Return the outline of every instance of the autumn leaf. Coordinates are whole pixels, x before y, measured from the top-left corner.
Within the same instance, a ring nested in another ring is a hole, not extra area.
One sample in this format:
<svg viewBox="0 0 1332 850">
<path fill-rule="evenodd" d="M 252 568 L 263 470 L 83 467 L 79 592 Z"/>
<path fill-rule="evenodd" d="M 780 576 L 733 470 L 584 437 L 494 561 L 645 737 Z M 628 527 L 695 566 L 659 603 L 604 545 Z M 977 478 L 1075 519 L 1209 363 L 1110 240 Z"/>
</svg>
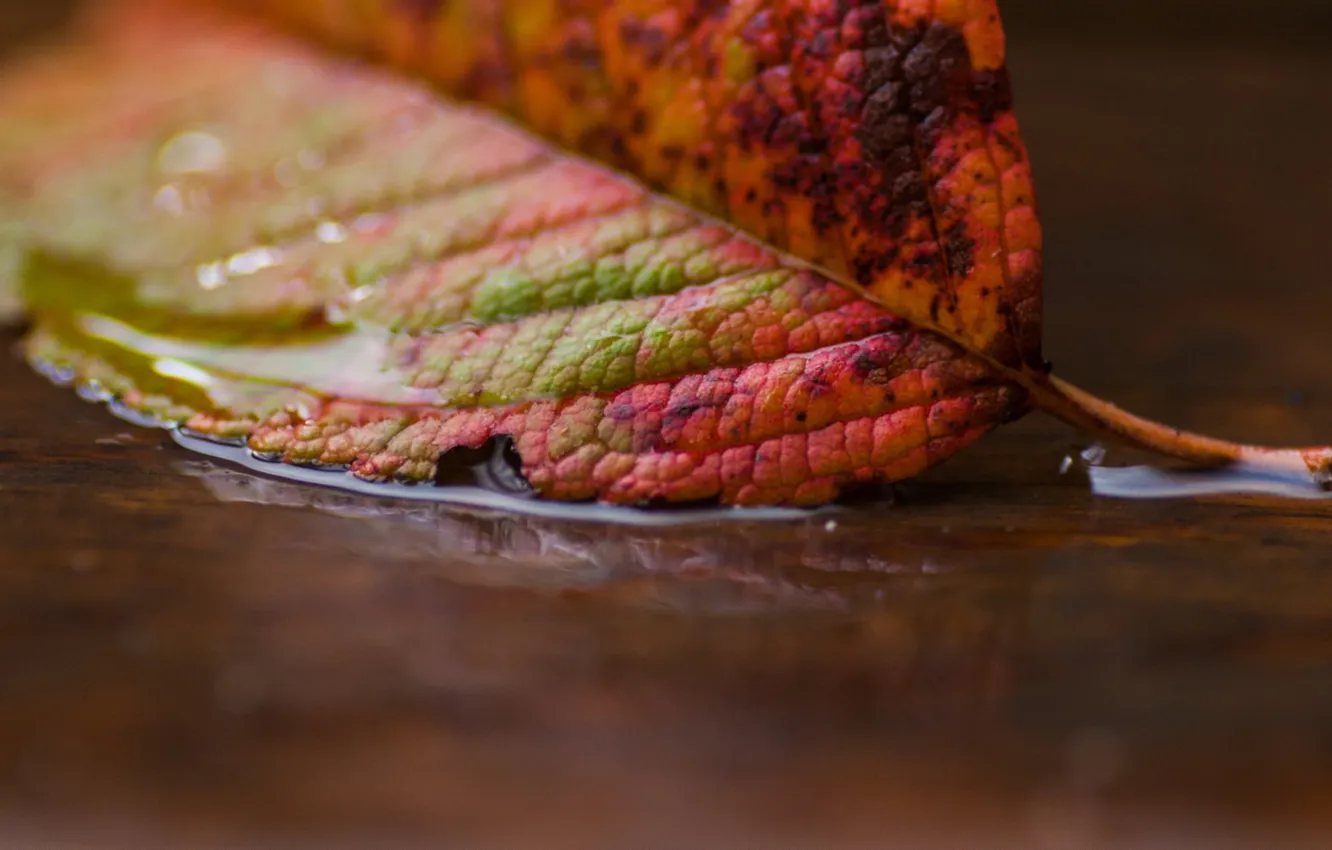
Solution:
<svg viewBox="0 0 1332 850">
<path fill-rule="evenodd" d="M 250 15 L 161 0 L 107 2 L 68 43 L 34 55 L 0 80 L 0 291 L 18 288 L 33 324 L 25 349 L 40 368 L 122 406 L 214 438 L 243 438 L 255 452 L 291 463 L 348 467 L 363 478 L 431 482 L 448 453 L 510 438 L 524 476 L 543 497 L 636 503 L 717 499 L 729 504 L 818 504 L 859 483 L 905 479 L 954 454 L 995 426 L 1037 405 L 1078 425 L 1201 463 L 1245 461 L 1327 479 L 1329 452 L 1258 450 L 1187 435 L 1132 417 L 1049 376 L 1040 356 L 1040 235 L 1026 156 L 1012 112 L 1001 27 L 992 0 L 866 3 L 481 2 L 248 2 Z M 390 74 L 274 31 L 269 15 L 401 70 Z"/>
</svg>

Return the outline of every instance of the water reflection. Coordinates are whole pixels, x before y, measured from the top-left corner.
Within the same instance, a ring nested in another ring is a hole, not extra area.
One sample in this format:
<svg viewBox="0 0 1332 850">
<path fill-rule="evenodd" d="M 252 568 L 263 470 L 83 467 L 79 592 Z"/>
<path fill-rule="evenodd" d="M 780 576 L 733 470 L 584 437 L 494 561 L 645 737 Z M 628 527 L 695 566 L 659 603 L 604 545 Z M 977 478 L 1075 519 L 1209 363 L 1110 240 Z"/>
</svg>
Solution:
<svg viewBox="0 0 1332 850">
<path fill-rule="evenodd" d="M 478 486 L 427 486 L 372 482 L 344 473 L 340 468 L 303 466 L 258 458 L 255 453 L 241 446 L 198 437 L 176 428 L 171 435 L 178 444 L 195 452 L 259 471 L 265 475 L 318 486 L 343 490 L 380 499 L 398 497 L 405 501 L 423 501 L 501 510 L 507 512 L 575 522 L 594 522 L 655 528 L 723 521 L 797 521 L 838 514 L 835 506 L 813 509 L 769 507 L 761 508 L 699 508 L 665 507 L 646 509 L 591 503 L 575 503 L 535 499 L 525 482 L 504 482 L 493 479 L 505 474 L 497 465 L 483 461 L 474 465 Z"/>
<path fill-rule="evenodd" d="M 1088 470 L 1094 492 L 1099 496 L 1133 499 L 1175 499 L 1237 495 L 1253 495 L 1295 500 L 1332 500 L 1332 489 L 1317 484 L 1305 475 L 1293 473 L 1287 477 L 1280 476 L 1263 467 L 1250 463 L 1240 462 L 1224 468 L 1172 470 L 1149 466 L 1113 467 L 1091 466 Z"/>
<path fill-rule="evenodd" d="M 990 550 L 985 567 L 968 566 L 964 551 L 912 542 L 909 526 L 896 530 L 872 509 L 847 509 L 835 524 L 815 515 L 784 523 L 711 520 L 662 528 L 538 517 L 467 506 L 378 498 L 258 476 L 206 460 L 176 462 L 220 501 L 310 511 L 305 522 L 288 514 L 275 518 L 287 535 L 309 541 L 323 567 L 297 579 L 324 587 L 337 576 L 371 567 L 381 582 L 412 588 L 413 605 L 398 609 L 394 623 L 376 625 L 385 612 L 370 597 L 339 608 L 364 635 L 385 629 L 401 638 L 384 638 L 403 667 L 449 668 L 430 676 L 450 681 L 458 674 L 458 645 L 486 647 L 476 673 L 540 687 L 547 712 L 553 700 L 550 667 L 573 665 L 578 674 L 563 681 L 569 691 L 605 691 L 620 703 L 622 685 L 607 669 L 661 669 L 681 679 L 669 698 L 675 706 L 692 705 L 711 717 L 717 699 L 772 701 L 788 711 L 819 710 L 841 690 L 875 709 L 939 719 L 955 712 L 988 712 L 1008 693 L 1030 614 L 1031 590 L 1041 575 L 1016 554 L 1011 560 Z M 289 584 L 291 575 L 276 579 L 272 563 L 245 572 L 247 582 Z"/>
<path fill-rule="evenodd" d="M 424 561 L 451 580 L 471 585 L 520 587 L 543 590 L 582 590 L 615 595 L 626 601 L 700 612 L 776 613 L 797 610 L 850 610 L 901 603 L 907 597 L 930 593 L 932 584 L 960 573 L 945 549 L 913 542 L 908 533 L 896 540 L 868 508 L 846 508 L 836 512 L 785 512 L 783 522 L 721 516 L 721 511 L 698 511 L 665 525 L 626 524 L 615 510 L 593 508 L 583 515 L 533 516 L 491 507 L 389 498 L 270 478 L 205 460 L 176 462 L 177 469 L 197 479 L 220 501 L 306 509 L 358 521 L 355 532 L 337 540 L 360 556 L 381 562 Z M 313 480 L 338 473 L 299 470 Z"/>
</svg>

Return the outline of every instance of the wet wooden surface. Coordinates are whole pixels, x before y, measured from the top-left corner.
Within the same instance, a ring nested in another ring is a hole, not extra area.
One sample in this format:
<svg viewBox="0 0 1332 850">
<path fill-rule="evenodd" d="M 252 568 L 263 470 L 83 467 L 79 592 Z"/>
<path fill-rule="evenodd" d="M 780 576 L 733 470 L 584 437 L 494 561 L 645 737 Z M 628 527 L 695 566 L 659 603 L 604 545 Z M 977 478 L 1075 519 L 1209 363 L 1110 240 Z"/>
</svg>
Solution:
<svg viewBox="0 0 1332 850">
<path fill-rule="evenodd" d="M 1326 846 L 1332 821 L 1332 504 L 1231 498 L 1167 503 L 1100 500 L 1060 461 L 1082 444 L 1062 426 L 1036 418 L 1008 429 L 883 504 L 781 525 L 733 522 L 660 530 L 531 519 L 490 512 L 385 502 L 271 481 L 205 461 L 49 385 L 8 355 L 0 368 L 0 845 L 58 847 L 95 839 L 114 846 L 684 846 L 900 846 L 1123 847 Z M 1305 48 L 1306 31 L 1269 22 L 1246 40 L 1241 2 L 1197 39 L 1144 39 L 1141 18 L 1081 31 L 1054 3 L 1015 2 L 1009 16 L 1021 114 L 1033 152 L 1049 237 L 1047 348 L 1061 374 L 1142 412 L 1235 438 L 1283 442 L 1332 440 L 1332 293 L 1326 259 L 1332 200 L 1332 59 Z"/>
</svg>

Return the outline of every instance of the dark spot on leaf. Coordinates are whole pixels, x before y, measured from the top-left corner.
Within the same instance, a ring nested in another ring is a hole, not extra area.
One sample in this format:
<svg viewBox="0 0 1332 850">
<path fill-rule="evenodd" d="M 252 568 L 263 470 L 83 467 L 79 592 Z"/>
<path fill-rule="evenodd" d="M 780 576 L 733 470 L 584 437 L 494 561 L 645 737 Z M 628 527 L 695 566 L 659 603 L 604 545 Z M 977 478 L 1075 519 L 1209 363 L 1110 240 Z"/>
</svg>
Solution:
<svg viewBox="0 0 1332 850">
<path fill-rule="evenodd" d="M 966 221 L 960 218 L 951 225 L 946 235 L 944 248 L 948 259 L 948 266 L 951 273 L 959 277 L 965 277 L 973 267 L 975 242 L 969 235 Z"/>
<path fill-rule="evenodd" d="M 511 438 L 497 435 L 477 447 L 462 446 L 451 449 L 440 456 L 436 464 L 435 485 L 440 486 L 474 486 L 511 495 L 534 496 L 535 492 L 524 476 L 522 460 Z"/>
</svg>

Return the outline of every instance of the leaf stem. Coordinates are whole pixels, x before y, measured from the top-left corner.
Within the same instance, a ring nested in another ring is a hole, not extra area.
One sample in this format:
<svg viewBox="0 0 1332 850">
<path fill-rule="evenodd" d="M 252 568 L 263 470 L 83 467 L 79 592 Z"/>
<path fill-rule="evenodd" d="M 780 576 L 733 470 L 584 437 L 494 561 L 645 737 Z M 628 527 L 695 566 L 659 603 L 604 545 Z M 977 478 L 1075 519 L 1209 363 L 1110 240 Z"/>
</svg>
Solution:
<svg viewBox="0 0 1332 850">
<path fill-rule="evenodd" d="M 1173 428 L 1132 414 L 1052 375 L 1025 373 L 1023 383 L 1031 395 L 1033 405 L 1076 427 L 1146 450 L 1201 466 L 1219 466 L 1242 464 L 1253 472 L 1308 481 L 1325 489 L 1332 489 L 1332 447 L 1294 448 L 1271 448 L 1234 443 Z"/>
</svg>

